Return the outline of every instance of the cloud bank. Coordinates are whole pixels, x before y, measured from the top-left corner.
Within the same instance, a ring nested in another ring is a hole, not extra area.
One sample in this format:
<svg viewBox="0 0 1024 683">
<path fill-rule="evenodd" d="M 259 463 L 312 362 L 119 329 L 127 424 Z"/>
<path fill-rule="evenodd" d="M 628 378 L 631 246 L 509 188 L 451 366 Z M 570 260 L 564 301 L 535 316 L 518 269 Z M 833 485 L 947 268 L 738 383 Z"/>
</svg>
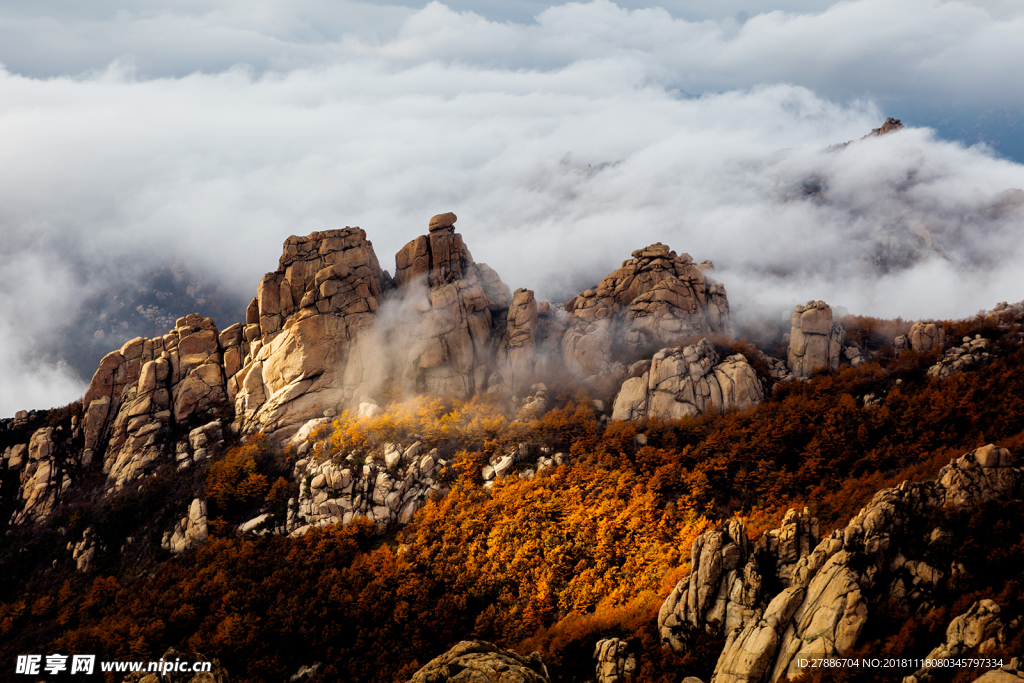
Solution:
<svg viewBox="0 0 1024 683">
<path fill-rule="evenodd" d="M 0 414 L 65 403 L 84 393 L 82 373 L 58 362 L 74 356 L 68 344 L 100 348 L 82 311 L 129 288 L 170 263 L 183 263 L 212 289 L 244 305 L 264 272 L 274 269 L 285 237 L 354 224 L 367 230 L 385 269 L 403 244 L 424 231 L 430 215 L 452 209 L 475 258 L 494 267 L 511 287 L 534 287 L 542 298 L 561 298 L 595 283 L 635 249 L 656 241 L 714 262 L 740 315 L 822 298 L 858 313 L 918 318 L 967 316 L 1000 300 L 1024 299 L 1021 196 L 1024 166 L 996 157 L 990 149 L 939 140 L 929 129 L 915 128 L 831 150 L 829 145 L 858 139 L 891 113 L 878 103 L 902 88 L 907 97 L 997 96 L 991 83 L 1005 77 L 1003 103 L 1021 96 L 1020 76 L 1002 65 L 1018 62 L 1020 15 L 967 3 L 908 3 L 905 9 L 861 0 L 814 12 L 775 12 L 738 20 L 686 20 L 659 8 L 629 11 L 605 1 L 549 8 L 528 24 L 490 20 L 433 3 L 422 9 L 363 5 L 356 20 L 311 22 L 275 3 L 248 29 L 226 3 L 217 15 L 117 15 L 112 19 L 57 16 L 50 29 L 105 32 L 113 20 L 126 25 L 125 44 L 89 58 L 122 60 L 100 70 L 40 78 L 10 69 L 0 72 L 0 307 Z M 189 17 L 200 24 L 192 49 L 162 53 L 137 33 L 143 23 L 173 39 Z M 223 40 L 220 62 L 209 55 L 219 30 L 251 36 L 251 60 L 237 41 Z M 109 349 L 121 342 L 106 326 Z M 43 21 L 27 14 L 22 25 L 37 26 Z"/>
</svg>

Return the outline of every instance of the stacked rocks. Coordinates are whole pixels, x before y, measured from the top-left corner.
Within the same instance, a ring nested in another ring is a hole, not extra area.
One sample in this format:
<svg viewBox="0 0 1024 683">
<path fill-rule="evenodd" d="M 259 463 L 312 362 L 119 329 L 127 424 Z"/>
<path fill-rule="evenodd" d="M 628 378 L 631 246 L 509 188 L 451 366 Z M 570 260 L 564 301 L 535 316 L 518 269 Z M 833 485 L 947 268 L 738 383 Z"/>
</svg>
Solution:
<svg viewBox="0 0 1024 683">
<path fill-rule="evenodd" d="M 942 356 L 936 364 L 929 368 L 927 373 L 929 377 L 947 377 L 967 370 L 976 366 L 991 357 L 992 343 L 978 334 L 973 338 L 965 336 L 961 344 L 950 349 Z"/>
<path fill-rule="evenodd" d="M 695 345 L 659 350 L 649 363 L 639 362 L 630 367 L 629 372 L 633 376 L 623 383 L 614 401 L 612 420 L 628 420 L 644 418 L 675 419 L 703 414 L 710 411 L 723 412 L 730 409 L 745 409 L 763 400 L 763 387 L 756 373 L 741 354 L 732 355 L 722 361 L 708 340 L 703 339 Z"/>
<path fill-rule="evenodd" d="M 422 444 L 418 441 L 406 447 L 393 443 L 386 444 L 381 452 L 370 455 L 361 465 L 353 454 L 340 462 L 312 457 L 300 459 L 294 466 L 293 476 L 300 484 L 300 496 L 291 506 L 286 530 L 293 535 L 303 535 L 309 528 L 337 523 L 347 523 L 358 517 L 366 517 L 373 521 L 380 533 L 396 525 L 407 524 L 418 509 L 425 505 L 432 492 L 442 490 L 437 476 L 447 462 L 439 457 L 436 449 L 423 453 Z"/>
</svg>

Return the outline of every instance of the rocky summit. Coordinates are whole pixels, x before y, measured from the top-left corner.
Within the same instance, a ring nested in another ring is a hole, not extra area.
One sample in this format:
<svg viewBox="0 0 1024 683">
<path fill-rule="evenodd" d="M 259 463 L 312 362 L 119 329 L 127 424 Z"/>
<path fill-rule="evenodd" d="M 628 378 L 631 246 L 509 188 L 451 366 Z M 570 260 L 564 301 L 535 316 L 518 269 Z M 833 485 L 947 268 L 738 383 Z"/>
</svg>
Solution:
<svg viewBox="0 0 1024 683">
<path fill-rule="evenodd" d="M 371 242 L 359 227 L 287 238 L 277 270 L 261 278 L 244 320 L 219 331 L 212 320 L 195 313 L 184 317 L 164 337 L 134 339 L 104 357 L 83 399 L 84 418 L 75 428 L 85 445 L 69 462 L 87 470 L 95 457 L 101 460 L 108 495 L 143 477 L 164 461 L 184 468 L 208 455 L 182 427 L 246 436 L 262 432 L 279 444 L 325 415 L 361 405 L 379 405 L 397 391 L 466 399 L 476 395 L 521 395 L 543 378 L 568 373 L 585 386 L 621 381 L 624 367 L 614 352 L 618 343 L 637 353 L 649 345 L 727 330 L 729 307 L 723 287 L 709 278 L 710 263 L 697 264 L 659 243 L 638 251 L 594 290 L 584 291 L 559 310 L 524 288 L 512 293 L 491 268 L 475 261 L 455 227 L 456 214 L 444 213 L 430 218 L 428 234 L 415 238 L 396 254 L 394 278 L 381 268 Z M 646 397 L 621 397 L 618 420 L 646 415 L 670 417 L 751 405 L 761 397 L 752 373 L 735 357 L 720 365 L 710 387 L 699 381 L 690 409 L 663 408 L 656 397 L 648 410 Z M 68 480 L 70 470 L 55 463 L 47 435 L 40 432 L 13 457 L 15 465 L 25 459 L 22 449 L 29 448 L 21 496 L 27 502 L 14 521 L 45 518 Z M 666 366 L 655 374 L 677 384 L 687 368 Z"/>
<path fill-rule="evenodd" d="M 1001 304 L 970 319 L 903 321 L 849 315 L 814 299 L 758 326 L 733 323 L 724 285 L 713 278 L 714 267 L 659 242 L 639 249 L 593 286 L 561 302 L 541 301 L 530 288 L 510 289 L 493 269 L 473 258 L 451 211 L 437 215 L 396 254 L 392 275 L 382 267 L 365 231 L 349 227 L 287 238 L 277 268 L 259 280 L 244 319 L 221 330 L 201 312 L 182 316 L 164 336 L 134 339 L 104 356 L 82 400 L 47 411 L 24 411 L 0 423 L 0 636 L 0 661 L 28 663 L 24 654 L 94 653 L 105 662 L 182 657 L 212 663 L 210 673 L 135 673 L 114 680 L 453 683 L 661 682 L 764 683 L 787 680 L 899 681 L 903 683 L 994 682 L 1024 679 L 1023 519 L 1024 515 L 1024 304 Z M 873 134 L 890 134 L 902 126 L 891 119 Z"/>
</svg>

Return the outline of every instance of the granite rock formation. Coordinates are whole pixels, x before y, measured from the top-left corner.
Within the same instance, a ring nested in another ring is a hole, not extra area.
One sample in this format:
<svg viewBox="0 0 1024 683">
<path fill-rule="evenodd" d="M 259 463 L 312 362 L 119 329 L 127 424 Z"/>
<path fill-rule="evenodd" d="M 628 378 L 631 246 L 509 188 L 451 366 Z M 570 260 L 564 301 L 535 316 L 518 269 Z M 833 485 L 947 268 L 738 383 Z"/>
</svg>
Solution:
<svg viewBox="0 0 1024 683">
<path fill-rule="evenodd" d="M 756 373 L 742 354 L 736 354 L 721 360 L 709 340 L 703 339 L 694 345 L 659 350 L 650 362 L 639 362 L 630 367 L 629 372 L 632 376 L 624 382 L 614 401 L 612 420 L 627 420 L 643 418 L 675 419 L 699 415 L 711 411 L 724 412 L 731 409 L 745 409 L 764 400 L 762 384 Z"/>
<path fill-rule="evenodd" d="M 381 269 L 364 231 L 356 227 L 288 238 L 277 271 L 265 275 L 247 311 L 245 327 L 232 330 L 231 343 L 239 350 L 226 352 L 227 395 L 234 405 L 234 429 L 244 434 L 263 432 L 276 441 L 292 435 L 306 421 L 321 416 L 324 410 L 351 399 L 363 378 L 365 360 L 350 353 L 360 335 L 372 328 L 390 278 Z"/>
<path fill-rule="evenodd" d="M 549 675 L 538 652 L 527 658 L 511 650 L 504 650 L 486 641 L 462 641 L 447 652 L 435 658 L 414 674 L 408 683 L 550 683 Z"/>
<path fill-rule="evenodd" d="M 628 643 L 624 640 L 617 638 L 602 639 L 596 644 L 593 658 L 597 661 L 595 675 L 596 683 L 623 683 L 632 679 L 637 667 L 636 657 L 630 653 Z"/>
<path fill-rule="evenodd" d="M 728 332 L 729 307 L 724 287 L 707 276 L 713 268 L 709 261 L 695 265 L 688 254 L 677 255 L 665 245 L 657 243 L 632 253 L 632 259 L 623 262 L 622 267 L 604 278 L 596 288 L 587 290 L 570 300 L 564 307 L 570 315 L 561 347 L 567 369 L 578 378 L 597 378 L 618 372 L 614 351 L 620 345 L 638 352 L 653 344 L 668 345 L 690 337 Z"/>
<path fill-rule="evenodd" d="M 887 134 L 904 128 L 904 126 L 899 119 L 895 119 L 891 117 L 887 117 L 885 121 L 881 127 L 872 130 L 866 137 L 875 137 Z"/>
<path fill-rule="evenodd" d="M 404 386 L 414 391 L 463 398 L 486 391 L 488 379 L 493 371 L 499 338 L 498 329 L 513 301 L 511 291 L 486 264 L 477 264 L 454 227 L 455 215 L 449 213 L 431 218 L 430 234 L 418 237 L 396 254 L 395 283 L 405 305 L 391 335 L 396 353 L 400 358 L 397 374 Z M 523 348 L 529 348 L 532 329 L 529 311 L 523 311 L 527 298 L 522 296 L 514 314 L 522 333 L 515 339 Z"/>
<path fill-rule="evenodd" d="M 981 656 L 997 647 L 1005 646 L 1009 641 L 1012 634 L 1019 630 L 1020 624 L 1016 621 L 1012 624 L 1004 624 L 1000 615 L 1001 607 L 992 600 L 984 599 L 974 603 L 967 612 L 954 618 L 947 629 L 945 642 L 935 648 L 924 658 L 925 662 L 936 662 L 947 659 L 954 659 L 970 655 Z M 903 679 L 903 683 L 928 683 L 937 677 L 933 674 L 934 669 L 926 666 Z"/>
<path fill-rule="evenodd" d="M 488 380 L 488 391 L 503 390 L 519 395 L 558 369 L 560 362 L 560 342 L 564 329 L 564 323 L 559 317 L 559 311 L 554 311 L 548 302 L 536 302 L 533 290 L 519 289 L 514 292 L 505 320 L 505 329 L 498 342 L 495 374 Z"/>
<path fill-rule="evenodd" d="M 61 447 L 60 434 L 54 427 L 45 427 L 33 433 L 27 444 L 19 444 L 9 448 L 8 468 L 19 471 L 19 496 L 23 502 L 20 510 L 16 511 L 11 520 L 12 524 L 43 521 L 56 509 L 61 493 L 71 485 L 72 481 L 67 466 L 58 456 L 58 451 Z"/>
<path fill-rule="evenodd" d="M 936 348 L 943 349 L 945 341 L 945 329 L 940 323 L 915 322 L 912 326 L 909 334 L 897 336 L 894 340 L 894 347 L 897 353 L 908 348 L 920 352 L 928 352 Z"/>
<path fill-rule="evenodd" d="M 797 378 L 805 378 L 820 370 L 836 370 L 839 365 L 845 340 L 845 330 L 840 323 L 833 321 L 833 312 L 827 304 L 821 301 L 811 301 L 804 305 L 795 307 L 791 317 L 791 328 L 788 352 L 788 367 Z"/>
<path fill-rule="evenodd" d="M 976 334 L 974 338 L 964 336 L 961 344 L 951 348 L 940 358 L 936 364 L 929 368 L 927 373 L 929 377 L 947 377 L 965 371 L 978 365 L 992 356 L 992 342 Z"/>
<path fill-rule="evenodd" d="M 988 500 L 1020 498 L 1024 475 L 1007 450 L 989 444 L 954 460 L 940 471 L 936 480 L 881 490 L 847 526 L 818 541 L 816 521 L 807 514 L 788 513 L 780 529 L 769 532 L 750 545 L 744 524 L 736 519 L 699 537 L 693 544 L 690 575 L 679 582 L 659 611 L 658 626 L 666 644 L 683 651 L 698 630 L 723 634 L 727 640 L 714 671 L 713 683 L 772 681 L 801 674 L 799 660 L 824 656 L 841 656 L 855 646 L 874 603 L 891 599 L 909 610 L 927 609 L 956 568 L 935 564 L 946 532 L 921 530 L 932 511 L 944 507 L 965 511 Z"/>
<path fill-rule="evenodd" d="M 368 517 L 381 532 L 393 526 L 407 524 L 415 512 L 425 504 L 432 492 L 442 490 L 437 475 L 448 463 L 439 457 L 436 449 L 424 453 L 419 441 L 405 446 L 395 443 L 387 443 L 380 452 L 371 453 L 361 464 L 353 453 L 340 463 L 317 456 L 315 451 L 297 461 L 293 469 L 293 478 L 300 483 L 300 496 L 290 507 L 286 528 L 289 534 L 300 535 L 312 527 L 349 522 L 358 517 Z"/>
<path fill-rule="evenodd" d="M 201 544 L 208 539 L 207 512 L 207 505 L 205 500 L 197 498 L 191 502 L 187 514 L 178 521 L 172 530 L 165 532 L 162 541 L 162 546 L 173 553 L 178 554 Z"/>
</svg>

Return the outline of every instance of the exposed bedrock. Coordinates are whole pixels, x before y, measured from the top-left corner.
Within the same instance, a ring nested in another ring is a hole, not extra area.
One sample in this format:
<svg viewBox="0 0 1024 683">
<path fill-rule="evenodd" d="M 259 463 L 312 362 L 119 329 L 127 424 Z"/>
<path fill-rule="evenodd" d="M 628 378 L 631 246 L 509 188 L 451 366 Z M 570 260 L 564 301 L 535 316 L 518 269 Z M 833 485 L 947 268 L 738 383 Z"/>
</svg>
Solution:
<svg viewBox="0 0 1024 683">
<path fill-rule="evenodd" d="M 549 676 L 538 652 L 526 657 L 511 650 L 502 649 L 486 641 L 462 641 L 443 654 L 430 661 L 413 676 L 408 683 L 549 683 Z"/>
<path fill-rule="evenodd" d="M 845 330 L 840 323 L 833 321 L 833 311 L 824 301 L 811 301 L 804 305 L 795 306 L 791 318 L 791 328 L 788 355 L 788 367 L 797 378 L 805 378 L 820 370 L 835 370 L 839 367 L 846 335 Z"/>
<path fill-rule="evenodd" d="M 932 513 L 945 506 L 962 512 L 988 500 L 1019 498 L 1024 478 L 1007 450 L 989 444 L 950 462 L 933 482 L 905 483 L 882 491 L 845 527 L 819 540 L 817 522 L 807 513 L 788 512 L 781 527 L 750 543 L 744 524 L 735 519 L 697 538 L 691 551 L 692 573 L 677 584 L 659 612 L 658 625 L 665 644 L 683 651 L 701 631 L 727 637 L 712 680 L 718 683 L 772 681 L 801 674 L 799 660 L 825 656 L 843 656 L 858 642 L 873 606 L 891 599 L 910 612 L 931 608 L 936 595 L 959 568 L 937 560 L 949 546 L 951 532 L 932 526 Z"/>
<path fill-rule="evenodd" d="M 737 353 L 722 360 L 708 340 L 703 339 L 695 345 L 659 350 L 651 361 L 637 362 L 629 368 L 630 378 L 623 383 L 614 401 L 612 419 L 627 420 L 644 418 L 675 419 L 694 416 L 713 411 L 722 412 L 731 409 L 743 409 L 760 402 L 764 398 L 762 383 L 743 355 Z"/>
<path fill-rule="evenodd" d="M 695 265 L 688 254 L 677 255 L 665 245 L 657 243 L 632 253 L 632 258 L 623 262 L 622 267 L 604 278 L 595 289 L 588 289 L 568 302 L 564 308 L 570 315 L 561 347 L 566 367 L 576 377 L 593 381 L 624 369 L 616 362 L 616 349 L 620 346 L 638 353 L 652 345 L 663 346 L 691 337 L 728 332 L 729 307 L 724 287 L 706 275 L 714 268 L 708 261 Z"/>
</svg>

